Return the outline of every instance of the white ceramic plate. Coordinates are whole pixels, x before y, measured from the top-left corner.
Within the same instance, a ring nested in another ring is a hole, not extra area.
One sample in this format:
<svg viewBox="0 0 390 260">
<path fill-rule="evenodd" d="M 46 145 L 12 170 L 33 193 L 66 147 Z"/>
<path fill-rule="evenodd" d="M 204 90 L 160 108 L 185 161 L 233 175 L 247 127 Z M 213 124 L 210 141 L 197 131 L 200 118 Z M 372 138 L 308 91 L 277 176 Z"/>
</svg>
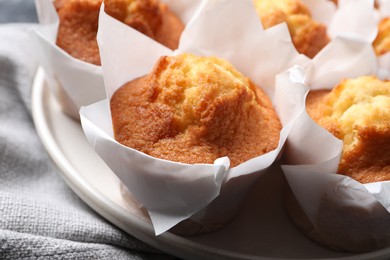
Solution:
<svg viewBox="0 0 390 260">
<path fill-rule="evenodd" d="M 270 172 L 261 177 L 247 198 L 239 215 L 226 227 L 218 231 L 199 236 L 183 237 L 167 232 L 159 236 L 155 236 L 150 220 L 147 215 L 138 205 L 131 195 L 123 196 L 120 190 L 120 181 L 104 163 L 89 145 L 79 123 L 64 115 L 45 83 L 43 70 L 39 68 L 34 82 L 32 92 L 32 106 L 33 118 L 39 135 L 50 156 L 59 168 L 63 178 L 78 196 L 97 212 L 118 227 L 141 240 L 165 252 L 187 259 L 300 259 L 304 258 L 309 259 L 381 259 L 390 257 L 390 248 L 366 254 L 357 255 L 332 251 L 309 240 L 294 227 L 288 218 L 283 208 L 283 194 L 286 183 L 278 167 L 273 167 Z"/>
</svg>

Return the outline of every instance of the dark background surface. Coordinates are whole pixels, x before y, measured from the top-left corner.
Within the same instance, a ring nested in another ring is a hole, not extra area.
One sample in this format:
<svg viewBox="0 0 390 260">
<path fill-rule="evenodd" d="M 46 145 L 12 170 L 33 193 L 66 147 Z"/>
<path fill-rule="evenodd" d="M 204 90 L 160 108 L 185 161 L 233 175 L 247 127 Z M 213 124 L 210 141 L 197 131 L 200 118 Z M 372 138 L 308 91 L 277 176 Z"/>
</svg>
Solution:
<svg viewBox="0 0 390 260">
<path fill-rule="evenodd" d="M 34 0 L 0 0 L 0 23 L 34 23 L 38 21 L 35 8 L 35 4 Z"/>
</svg>

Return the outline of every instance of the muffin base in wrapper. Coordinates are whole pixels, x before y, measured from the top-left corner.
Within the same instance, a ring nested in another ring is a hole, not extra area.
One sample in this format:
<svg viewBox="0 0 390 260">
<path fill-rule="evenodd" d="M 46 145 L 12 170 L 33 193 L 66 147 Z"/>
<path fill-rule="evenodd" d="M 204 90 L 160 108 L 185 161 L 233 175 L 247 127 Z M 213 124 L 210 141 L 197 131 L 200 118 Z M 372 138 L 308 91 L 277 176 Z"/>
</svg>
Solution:
<svg viewBox="0 0 390 260">
<path fill-rule="evenodd" d="M 303 111 L 294 124 L 287 141 L 283 157 L 285 163 L 282 168 L 292 192 L 286 198 L 286 208 L 294 223 L 301 228 L 307 236 L 322 244 L 334 249 L 358 252 L 365 252 L 385 247 L 390 245 L 390 205 L 388 197 L 390 190 L 389 182 L 362 184 L 348 177 L 336 173 L 342 150 L 342 142 L 317 124 Z M 307 85 L 312 89 L 328 89 L 334 87 L 343 79 L 375 74 L 377 70 L 377 59 L 370 43 L 355 38 L 341 37 L 337 45 L 329 46 L 320 53 L 319 57 L 304 69 L 301 68 L 294 72 L 300 77 L 291 77 L 299 80 L 288 82 L 291 86 L 298 84 Z"/>
<path fill-rule="evenodd" d="M 387 210 L 372 197 L 372 206 L 360 207 L 361 201 L 356 201 L 348 205 L 341 205 L 339 200 L 324 195 L 320 201 L 317 217 L 314 221 L 316 225 L 312 224 L 291 191 L 286 194 L 285 203 L 285 207 L 291 219 L 306 235 L 317 242 L 335 250 L 346 250 L 354 252 L 365 252 L 387 247 L 390 243 L 390 217 Z M 358 190 L 357 192 L 367 192 Z"/>
<path fill-rule="evenodd" d="M 219 195 L 203 209 L 202 209 L 187 219 L 179 223 L 170 230 L 170 232 L 180 235 L 195 235 L 209 232 L 222 228 L 234 219 L 235 216 L 239 213 L 242 202 L 251 190 L 252 187 L 261 173 L 253 173 L 237 178 L 233 178 L 222 185 Z M 237 186 L 241 188 L 241 190 L 237 190 Z"/>
<path fill-rule="evenodd" d="M 219 158 L 212 164 L 186 164 L 171 162 L 152 157 L 122 145 L 114 140 L 108 101 L 100 102 L 81 109 L 81 119 L 84 131 L 96 151 L 141 204 L 147 209 L 157 235 L 175 227 L 174 232 L 182 234 L 193 234 L 221 227 L 235 215 L 241 202 L 257 178 L 262 174 L 274 163 L 282 148 L 296 115 L 303 109 L 304 92 L 300 86 L 292 90 L 274 89 L 275 75 L 296 63 L 305 64 L 308 60 L 297 53 L 291 41 L 286 25 L 282 24 L 266 31 L 262 27 L 251 0 L 217 0 L 203 2 L 200 10 L 188 24 L 182 35 L 179 48 L 174 52 L 147 39 L 134 38 L 132 31 L 120 25 L 113 26 L 117 21 L 104 14 L 104 9 L 101 10 L 98 38 L 102 60 L 105 85 L 109 99 L 116 90 L 125 83 L 149 73 L 159 56 L 189 52 L 201 56 L 215 56 L 226 59 L 242 73 L 264 89 L 273 101 L 283 126 L 278 147 L 273 151 L 247 161 L 233 168 L 229 168 L 229 158 Z M 125 43 L 131 44 L 135 50 L 123 49 Z M 230 17 L 241 16 L 240 21 L 235 21 Z M 111 50 L 124 50 L 119 53 Z M 227 27 L 231 29 L 222 30 Z"/>
<path fill-rule="evenodd" d="M 48 84 L 55 95 L 63 111 L 74 119 L 79 120 L 79 115 L 73 111 L 78 111 L 81 106 L 93 103 L 106 97 L 105 93 L 101 67 L 90 64 L 72 57 L 56 45 L 56 42 L 59 20 L 57 13 L 51 0 L 35 0 L 36 7 L 40 23 L 39 27 L 35 32 L 33 40 L 37 47 L 36 57 L 40 64 L 44 69 Z"/>
</svg>

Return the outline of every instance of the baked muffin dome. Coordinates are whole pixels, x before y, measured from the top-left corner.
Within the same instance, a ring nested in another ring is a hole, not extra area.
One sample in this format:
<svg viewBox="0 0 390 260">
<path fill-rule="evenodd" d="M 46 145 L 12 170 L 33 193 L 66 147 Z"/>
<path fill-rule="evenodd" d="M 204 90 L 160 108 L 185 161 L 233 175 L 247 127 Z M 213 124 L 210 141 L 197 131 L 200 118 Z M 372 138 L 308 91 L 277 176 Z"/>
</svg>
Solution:
<svg viewBox="0 0 390 260">
<path fill-rule="evenodd" d="M 100 56 L 96 37 L 98 29 L 98 21 L 100 6 L 103 0 L 56 0 L 54 3 L 59 16 L 60 22 L 57 38 L 57 45 L 74 57 L 96 65 L 100 65 Z M 170 11 L 166 5 L 161 3 L 157 0 L 104 0 L 105 6 L 105 11 L 111 16 L 128 25 L 168 47 L 172 49 L 177 48 L 180 36 L 184 26 L 178 18 Z"/>
<path fill-rule="evenodd" d="M 390 81 L 382 81 L 372 76 L 364 76 L 354 79 L 349 79 L 342 82 L 331 91 L 322 90 L 318 91 L 310 91 L 307 101 L 307 110 L 310 116 L 320 125 L 328 130 L 339 139 L 343 140 L 344 145 L 341 159 L 338 171 L 341 174 L 345 174 L 363 183 L 375 182 L 379 181 L 390 180 Z"/>
<path fill-rule="evenodd" d="M 329 41 L 329 37 L 327 35 L 325 26 L 313 20 L 309 10 L 305 5 L 298 0 L 254 0 L 255 7 L 265 29 L 283 22 L 286 22 L 290 32 L 292 40 L 298 52 L 304 54 L 312 59 Z"/>
<path fill-rule="evenodd" d="M 379 56 L 387 53 L 390 52 L 390 17 L 388 17 L 381 20 L 378 26 L 378 34 L 373 44 L 374 49 L 377 55 Z"/>
<path fill-rule="evenodd" d="M 160 58 L 150 74 L 127 83 L 115 92 L 110 103 L 115 139 L 126 146 L 133 148 L 155 157 L 173 161 L 192 164 L 199 163 L 213 163 L 215 159 L 225 156 L 230 158 L 232 167 L 250 159 L 275 149 L 278 144 L 281 125 L 269 99 L 264 92 L 239 72 L 230 63 L 215 57 L 200 57 L 189 54 L 180 55 Z"/>
</svg>

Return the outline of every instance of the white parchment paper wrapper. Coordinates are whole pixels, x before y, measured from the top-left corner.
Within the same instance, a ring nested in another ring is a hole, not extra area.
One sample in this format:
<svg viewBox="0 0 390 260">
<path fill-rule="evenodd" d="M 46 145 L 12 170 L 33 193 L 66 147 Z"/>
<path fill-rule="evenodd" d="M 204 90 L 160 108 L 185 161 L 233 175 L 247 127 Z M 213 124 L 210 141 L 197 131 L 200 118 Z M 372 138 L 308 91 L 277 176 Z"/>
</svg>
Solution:
<svg viewBox="0 0 390 260">
<path fill-rule="evenodd" d="M 328 32 L 329 36 L 333 39 L 337 36 L 353 35 L 369 42 L 373 42 L 376 37 L 377 33 L 377 17 L 374 6 L 374 0 L 338 0 L 338 7 L 335 12 L 331 19 L 325 22 L 328 26 Z"/>
<path fill-rule="evenodd" d="M 297 119 L 290 133 L 284 153 L 287 164 L 282 166 L 282 168 L 296 201 L 292 200 L 288 201 L 287 208 L 295 222 L 304 229 L 307 235 L 324 244 L 334 248 L 355 251 L 366 251 L 383 247 L 390 244 L 390 205 L 389 200 L 390 182 L 384 182 L 372 183 L 364 185 L 346 176 L 337 174 L 337 170 L 342 150 L 342 141 L 338 139 L 315 123 L 304 111 Z M 306 85 L 313 89 L 330 89 L 337 85 L 343 78 L 353 78 L 363 75 L 371 75 L 376 73 L 376 57 L 370 43 L 359 41 L 351 43 L 348 38 L 338 38 L 339 44 L 326 47 L 319 57 L 315 57 L 312 64 L 304 68 L 294 68 L 291 78 L 299 79 L 282 82 L 293 87 L 297 85 Z M 299 206 L 303 212 L 296 211 Z"/>
<path fill-rule="evenodd" d="M 388 17 L 390 16 L 390 0 L 378 0 L 379 8 L 379 14 L 381 18 Z"/>
<path fill-rule="evenodd" d="M 275 75 L 296 63 L 303 64 L 308 62 L 307 58 L 298 54 L 292 44 L 286 25 L 282 24 L 264 32 L 251 0 L 214 0 L 202 2 L 202 6 L 183 32 L 179 48 L 174 52 L 150 40 L 133 37 L 134 32 L 119 24 L 101 10 L 98 38 L 102 60 L 104 78 L 109 100 L 114 92 L 125 83 L 150 72 L 160 56 L 189 52 L 198 55 L 214 55 L 228 60 L 240 71 L 258 85 L 263 87 L 272 99 L 283 124 L 278 148 L 266 154 L 252 159 L 234 168 L 229 168 L 229 158 L 219 158 L 212 164 L 197 164 L 191 165 L 167 161 L 154 158 L 120 144 L 113 139 L 111 116 L 107 100 L 82 108 L 80 112 L 82 125 L 87 137 L 97 152 L 137 199 L 148 211 L 157 235 L 168 230 L 180 222 L 188 218 L 197 223 L 216 224 L 233 216 L 243 197 L 260 174 L 264 173 L 279 155 L 294 120 L 303 108 L 302 100 L 305 92 L 299 87 L 291 91 L 281 86 L 275 90 Z M 122 48 L 130 43 L 134 50 Z"/>
<path fill-rule="evenodd" d="M 378 63 L 379 67 L 378 68 L 378 76 L 382 79 L 386 80 L 390 80 L 390 52 L 387 53 L 378 57 Z"/>
<path fill-rule="evenodd" d="M 48 83 L 60 101 L 61 105 L 68 106 L 66 105 L 74 106 L 75 113 L 66 107 L 65 109 L 71 117 L 79 118 L 78 110 L 81 106 L 91 104 L 106 98 L 106 96 L 101 67 L 82 61 L 71 56 L 56 45 L 56 41 L 59 22 L 59 18 L 53 4 L 53 0 L 35 0 L 37 12 L 41 26 L 37 30 L 34 38 L 38 47 L 37 57 L 41 65 L 45 70 Z M 188 22 L 199 7 L 200 1 L 192 0 L 162 0 L 175 12 L 184 23 Z M 134 37 L 146 37 L 141 33 L 133 29 Z M 71 102 L 68 104 L 63 102 L 62 93 L 62 89 L 69 100 L 64 100 Z"/>
<path fill-rule="evenodd" d="M 338 8 L 332 1 L 326 0 L 301 0 L 309 9 L 314 20 L 323 23 L 327 28 L 327 32 L 332 42 L 337 36 L 353 36 L 372 43 L 377 34 L 377 15 L 374 8 L 374 0 L 338 0 Z"/>
</svg>

